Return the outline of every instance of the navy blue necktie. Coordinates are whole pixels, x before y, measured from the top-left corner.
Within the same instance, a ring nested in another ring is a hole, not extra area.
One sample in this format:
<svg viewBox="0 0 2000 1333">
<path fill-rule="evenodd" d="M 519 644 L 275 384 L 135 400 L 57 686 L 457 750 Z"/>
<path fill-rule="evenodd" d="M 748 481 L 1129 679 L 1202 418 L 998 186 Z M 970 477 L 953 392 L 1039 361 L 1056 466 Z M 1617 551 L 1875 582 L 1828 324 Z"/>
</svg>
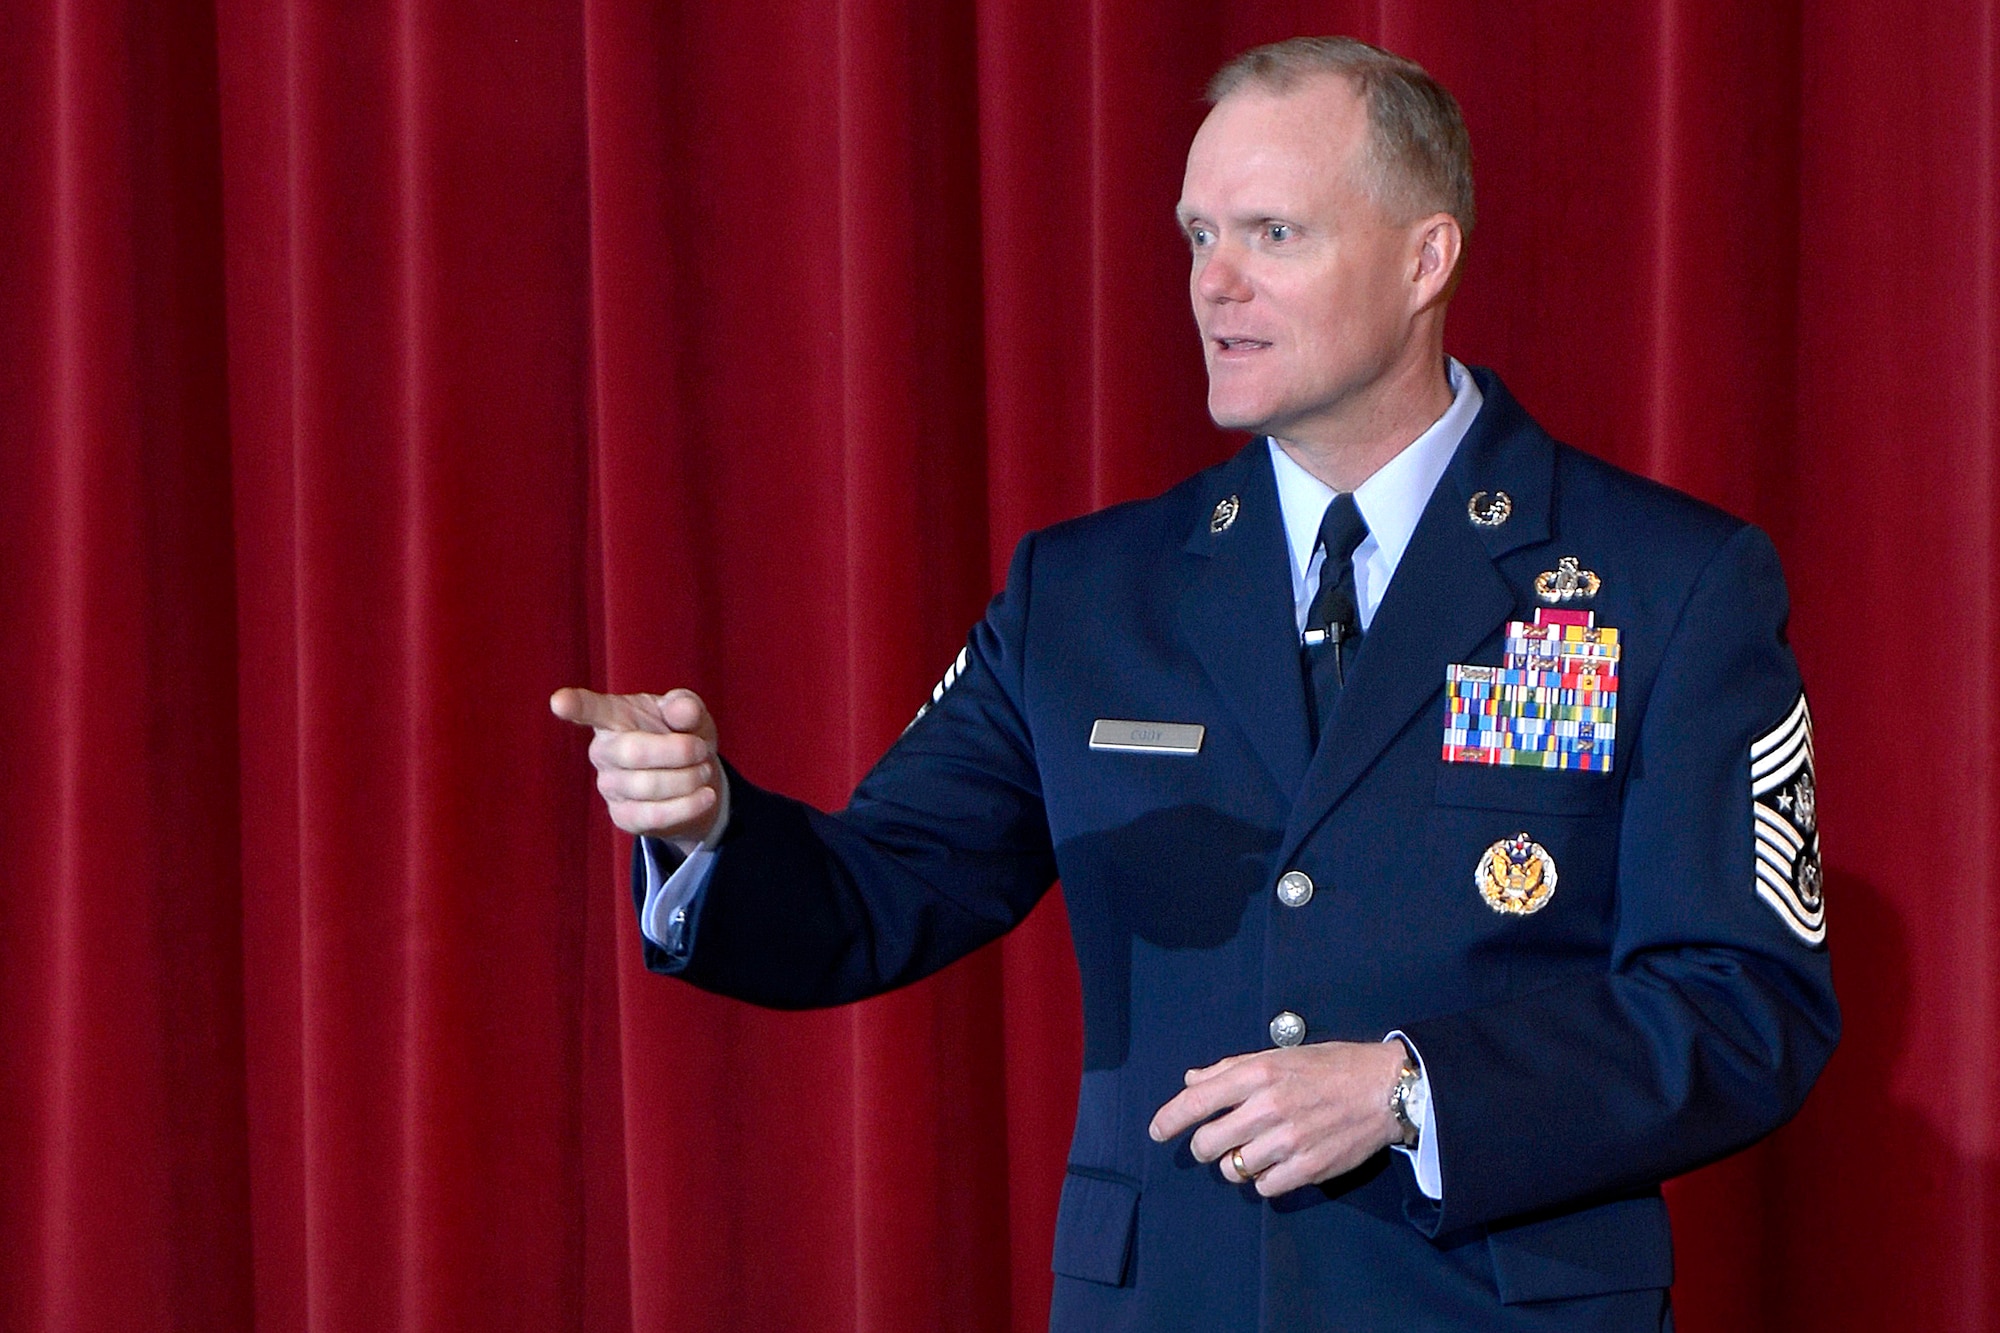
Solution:
<svg viewBox="0 0 2000 1333">
<path fill-rule="evenodd" d="M 1362 638 L 1352 554 L 1369 533 L 1351 493 L 1342 493 L 1329 504 L 1319 529 L 1319 546 L 1325 553 L 1316 594 L 1308 612 L 1302 649 L 1307 687 L 1307 708 L 1313 747 L 1317 747 L 1321 732 L 1337 706 L 1344 684 L 1345 672 Z"/>
</svg>

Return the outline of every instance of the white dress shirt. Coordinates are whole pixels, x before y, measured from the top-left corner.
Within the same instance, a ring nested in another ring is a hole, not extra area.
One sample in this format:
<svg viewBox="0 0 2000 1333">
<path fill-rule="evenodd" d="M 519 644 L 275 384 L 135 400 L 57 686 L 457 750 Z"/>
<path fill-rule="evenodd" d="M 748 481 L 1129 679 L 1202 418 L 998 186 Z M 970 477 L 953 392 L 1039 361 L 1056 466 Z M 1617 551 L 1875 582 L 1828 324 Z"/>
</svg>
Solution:
<svg viewBox="0 0 2000 1333">
<path fill-rule="evenodd" d="M 1362 483 L 1352 494 L 1369 533 L 1353 553 L 1359 614 L 1364 631 L 1368 628 L 1436 485 L 1484 401 L 1473 379 L 1454 358 L 1446 363 L 1454 400 L 1437 422 Z M 1318 530 L 1326 509 L 1338 493 L 1302 467 L 1275 442 L 1267 439 L 1289 548 L 1297 628 L 1303 633 L 1310 604 L 1317 591 L 1323 555 L 1318 549 Z"/>
<path fill-rule="evenodd" d="M 1432 493 L 1483 402 L 1481 393 L 1462 363 L 1448 358 L 1447 373 L 1454 401 L 1432 426 L 1364 481 L 1353 493 L 1369 534 L 1353 552 L 1359 615 L 1364 631 L 1368 628 Z M 663 949 L 678 950 L 685 935 L 687 907 L 708 879 L 729 812 L 727 781 L 722 784 L 717 821 L 704 841 L 673 840 L 686 859 L 670 875 L 662 871 L 659 839 L 640 839 L 647 886 L 639 920 L 643 934 Z M 1274 441 L 1267 438 L 1287 540 L 1297 628 L 1302 635 L 1308 610 L 1318 587 L 1324 555 L 1318 548 L 1318 526 L 1337 492 L 1302 467 Z M 1403 1041 L 1416 1056 L 1419 1078 L 1409 1109 L 1419 1132 L 1416 1146 L 1396 1148 L 1411 1158 L 1420 1190 L 1430 1199 L 1442 1199 L 1441 1171 L 1422 1057 L 1399 1031 L 1383 1039 Z"/>
</svg>

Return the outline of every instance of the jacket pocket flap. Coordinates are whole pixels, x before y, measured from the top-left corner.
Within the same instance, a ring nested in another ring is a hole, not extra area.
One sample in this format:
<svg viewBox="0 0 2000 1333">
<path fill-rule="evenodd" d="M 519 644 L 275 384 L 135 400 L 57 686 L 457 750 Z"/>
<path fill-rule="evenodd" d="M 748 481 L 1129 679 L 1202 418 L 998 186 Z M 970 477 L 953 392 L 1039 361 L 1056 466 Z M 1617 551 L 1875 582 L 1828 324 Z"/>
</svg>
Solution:
<svg viewBox="0 0 2000 1333">
<path fill-rule="evenodd" d="M 1495 809 L 1582 816 L 1601 814 L 1616 807 L 1617 781 L 1615 774 L 1576 770 L 1537 769 L 1523 766 L 1446 763 L 1440 765 L 1434 798 L 1437 805 Z"/>
<path fill-rule="evenodd" d="M 1671 1242 L 1665 1205 L 1658 1195 L 1616 1201 L 1575 1213 L 1492 1231 L 1487 1240 L 1502 1304 L 1605 1295 L 1619 1292 L 1668 1287 L 1674 1279 Z"/>
<path fill-rule="evenodd" d="M 1121 1178 L 1081 1174 L 1073 1168 L 1066 1176 L 1062 1190 L 1056 1226 L 1052 1270 L 1061 1275 L 1114 1286 L 1124 1285 L 1127 1277 L 1139 1190 L 1137 1184 Z"/>
</svg>

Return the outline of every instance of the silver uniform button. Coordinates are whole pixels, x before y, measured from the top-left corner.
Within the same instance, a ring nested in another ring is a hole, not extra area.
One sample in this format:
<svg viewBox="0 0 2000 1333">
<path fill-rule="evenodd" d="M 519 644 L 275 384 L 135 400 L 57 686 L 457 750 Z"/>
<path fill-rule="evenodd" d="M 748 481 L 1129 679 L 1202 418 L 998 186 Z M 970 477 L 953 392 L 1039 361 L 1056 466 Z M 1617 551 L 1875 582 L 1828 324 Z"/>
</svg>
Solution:
<svg viewBox="0 0 2000 1333">
<path fill-rule="evenodd" d="M 1287 907 L 1296 908 L 1306 905 L 1314 896 L 1315 886 L 1311 878 L 1302 871 L 1292 870 L 1281 876 L 1277 882 L 1276 893 L 1280 902 Z"/>
<path fill-rule="evenodd" d="M 1270 1022 L 1269 1033 L 1272 1041 L 1276 1046 L 1284 1048 L 1295 1047 L 1303 1042 L 1307 1026 L 1301 1016 L 1288 1010 L 1279 1012 Z"/>
</svg>

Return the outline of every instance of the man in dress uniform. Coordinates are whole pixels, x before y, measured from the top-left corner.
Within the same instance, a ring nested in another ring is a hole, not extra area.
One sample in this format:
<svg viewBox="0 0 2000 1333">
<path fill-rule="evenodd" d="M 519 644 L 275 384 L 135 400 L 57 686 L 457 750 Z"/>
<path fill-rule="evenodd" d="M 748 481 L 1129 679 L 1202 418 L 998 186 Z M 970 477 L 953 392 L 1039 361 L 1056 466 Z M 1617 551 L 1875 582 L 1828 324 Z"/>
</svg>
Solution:
<svg viewBox="0 0 2000 1333">
<path fill-rule="evenodd" d="M 1018 547 L 1006 585 L 917 719 L 834 816 L 758 788 L 720 758 L 714 723 L 696 696 L 557 693 L 555 712 L 596 729 L 590 752 L 613 819 L 639 837 L 634 879 L 648 967 L 764 1005 L 842 1004 L 916 980 L 999 936 L 1061 876 L 1082 976 L 1086 1065 L 1056 1234 L 1055 1329 L 1658 1329 L 1670 1326 L 1671 1246 L 1658 1182 L 1747 1145 L 1794 1114 L 1838 1037 L 1821 908 L 1809 714 L 1785 635 L 1786 597 L 1772 545 L 1754 527 L 1551 441 L 1491 374 L 1445 357 L 1441 330 L 1473 215 L 1468 142 L 1454 101 L 1415 64 L 1347 39 L 1301 39 L 1247 53 L 1221 71 L 1189 155 L 1180 210 L 1215 422 L 1255 436 L 1239 455 L 1161 495 L 1031 534 Z"/>
</svg>

